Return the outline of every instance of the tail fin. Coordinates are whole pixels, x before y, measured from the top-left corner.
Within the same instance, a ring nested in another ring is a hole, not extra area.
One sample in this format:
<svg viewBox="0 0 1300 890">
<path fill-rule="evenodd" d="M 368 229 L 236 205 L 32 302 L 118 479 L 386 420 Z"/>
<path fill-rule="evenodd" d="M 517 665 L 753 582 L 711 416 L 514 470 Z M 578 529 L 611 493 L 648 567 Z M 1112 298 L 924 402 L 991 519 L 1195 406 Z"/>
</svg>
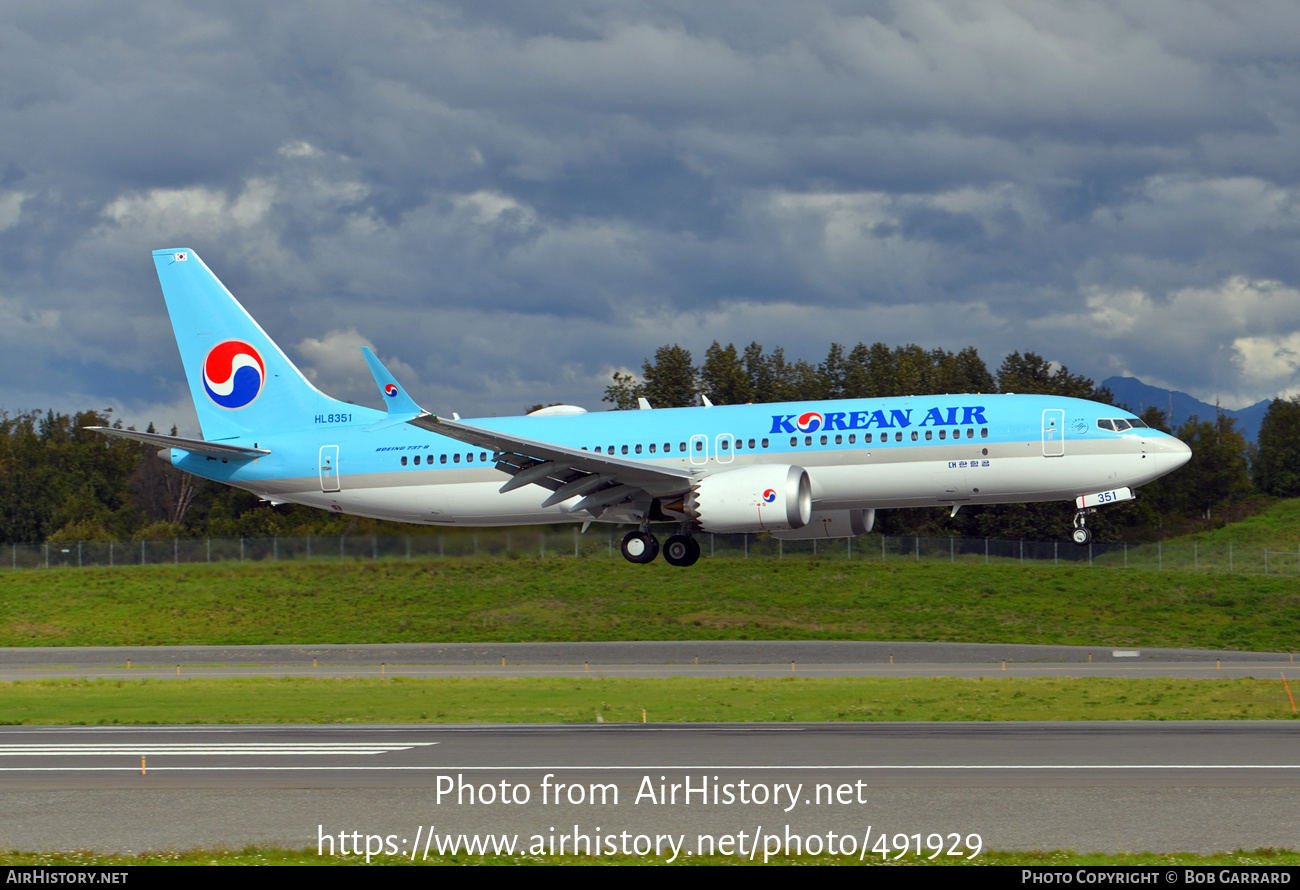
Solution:
<svg viewBox="0 0 1300 890">
<path fill-rule="evenodd" d="M 356 421 L 368 423 L 385 416 L 380 412 L 331 399 L 315 388 L 302 374 L 193 251 L 183 248 L 153 251 L 154 260 L 204 437 L 215 440 L 310 428 L 318 422 L 318 416 L 345 414 Z"/>
</svg>

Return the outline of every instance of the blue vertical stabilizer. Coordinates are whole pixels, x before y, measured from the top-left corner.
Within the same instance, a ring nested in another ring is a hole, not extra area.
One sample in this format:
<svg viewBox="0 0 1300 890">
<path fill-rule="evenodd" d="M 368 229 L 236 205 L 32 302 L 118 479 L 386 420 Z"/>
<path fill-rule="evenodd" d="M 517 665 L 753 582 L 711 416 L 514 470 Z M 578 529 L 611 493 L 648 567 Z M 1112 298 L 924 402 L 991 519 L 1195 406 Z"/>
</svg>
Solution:
<svg viewBox="0 0 1300 890">
<path fill-rule="evenodd" d="M 154 251 L 153 257 L 204 437 L 209 440 L 229 439 L 311 428 L 322 415 L 345 413 L 357 422 L 371 422 L 385 415 L 380 412 L 331 399 L 314 387 L 192 250 L 179 248 Z"/>
</svg>

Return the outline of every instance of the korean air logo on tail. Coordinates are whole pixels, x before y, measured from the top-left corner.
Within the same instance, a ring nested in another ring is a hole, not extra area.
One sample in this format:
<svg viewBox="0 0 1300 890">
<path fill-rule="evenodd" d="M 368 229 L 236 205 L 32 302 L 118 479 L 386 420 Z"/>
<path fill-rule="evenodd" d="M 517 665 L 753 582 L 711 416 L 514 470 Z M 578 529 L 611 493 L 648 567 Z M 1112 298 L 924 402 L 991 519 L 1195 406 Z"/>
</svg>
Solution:
<svg viewBox="0 0 1300 890">
<path fill-rule="evenodd" d="M 387 397 L 392 398 L 396 397 L 399 391 L 398 387 L 393 383 L 389 383 L 384 386 L 384 392 Z"/>
<path fill-rule="evenodd" d="M 796 426 L 799 431 L 803 433 L 811 433 L 821 429 L 824 423 L 824 417 L 821 413 L 813 412 L 807 412 L 799 416 L 796 422 Z"/>
<path fill-rule="evenodd" d="M 763 493 L 762 498 L 765 503 L 770 504 L 776 500 L 777 495 L 774 489 L 768 488 Z"/>
<path fill-rule="evenodd" d="M 238 340 L 226 340 L 209 351 L 203 363 L 203 386 L 209 398 L 220 407 L 230 410 L 242 409 L 250 404 L 258 397 L 265 383 L 265 365 L 259 352 L 248 343 Z"/>
</svg>

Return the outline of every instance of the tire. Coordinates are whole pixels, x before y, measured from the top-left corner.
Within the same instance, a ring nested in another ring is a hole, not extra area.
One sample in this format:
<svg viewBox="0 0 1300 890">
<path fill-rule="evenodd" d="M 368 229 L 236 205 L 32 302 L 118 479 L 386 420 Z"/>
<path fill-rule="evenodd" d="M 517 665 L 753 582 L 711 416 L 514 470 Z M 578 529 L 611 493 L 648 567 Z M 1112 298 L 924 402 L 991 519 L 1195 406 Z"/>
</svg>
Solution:
<svg viewBox="0 0 1300 890">
<path fill-rule="evenodd" d="M 1085 527 L 1080 526 L 1073 529 L 1071 535 L 1071 539 L 1076 545 L 1085 546 L 1091 541 L 1092 537 L 1091 532 Z"/>
<path fill-rule="evenodd" d="M 663 551 L 665 561 L 674 566 L 687 567 L 698 561 L 700 554 L 700 545 L 694 538 L 682 535 L 672 535 L 665 543 Z"/>
<path fill-rule="evenodd" d="M 623 539 L 620 546 L 621 552 L 625 559 L 636 564 L 646 564 L 652 562 L 657 556 L 659 552 L 659 544 L 654 535 L 637 531 L 627 534 Z"/>
</svg>

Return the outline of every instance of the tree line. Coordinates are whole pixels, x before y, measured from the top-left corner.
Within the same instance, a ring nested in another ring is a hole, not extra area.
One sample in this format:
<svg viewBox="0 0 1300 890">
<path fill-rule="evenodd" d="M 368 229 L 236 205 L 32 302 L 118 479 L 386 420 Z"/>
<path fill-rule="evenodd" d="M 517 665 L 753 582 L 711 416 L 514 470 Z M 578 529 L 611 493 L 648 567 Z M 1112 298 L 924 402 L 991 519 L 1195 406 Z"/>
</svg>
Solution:
<svg viewBox="0 0 1300 890">
<path fill-rule="evenodd" d="M 178 536 L 220 537 L 416 531 L 412 527 L 335 515 L 296 505 L 269 506 L 247 492 L 184 474 L 155 457 L 157 448 L 89 432 L 84 426 L 122 426 L 103 411 L 60 412 L 0 413 L 0 543 L 20 543 L 157 539 Z M 992 372 L 973 347 L 954 352 L 915 346 L 857 345 L 847 350 L 836 343 L 820 363 L 788 358 L 780 347 L 768 351 L 755 342 L 742 349 L 714 342 L 698 367 L 687 349 L 666 344 L 644 362 L 640 375 L 616 373 L 604 399 L 619 409 L 635 409 L 641 396 L 657 408 L 699 404 L 701 393 L 717 404 L 732 404 L 973 392 L 1043 393 L 1114 403 L 1110 392 L 1032 352 L 1013 352 Z M 1174 433 L 1191 447 L 1194 456 L 1186 467 L 1140 489 L 1138 500 L 1102 510 L 1088 522 L 1099 540 L 1141 540 L 1215 525 L 1248 511 L 1264 497 L 1300 497 L 1300 400 L 1274 400 L 1263 422 L 1257 446 L 1249 446 L 1227 416 L 1192 420 L 1171 431 L 1164 411 L 1147 407 L 1140 416 L 1150 426 Z M 1050 540 L 1067 536 L 1074 507 L 1068 503 L 965 507 L 953 518 L 945 508 L 880 511 L 877 528 L 889 534 L 963 535 Z"/>
</svg>

